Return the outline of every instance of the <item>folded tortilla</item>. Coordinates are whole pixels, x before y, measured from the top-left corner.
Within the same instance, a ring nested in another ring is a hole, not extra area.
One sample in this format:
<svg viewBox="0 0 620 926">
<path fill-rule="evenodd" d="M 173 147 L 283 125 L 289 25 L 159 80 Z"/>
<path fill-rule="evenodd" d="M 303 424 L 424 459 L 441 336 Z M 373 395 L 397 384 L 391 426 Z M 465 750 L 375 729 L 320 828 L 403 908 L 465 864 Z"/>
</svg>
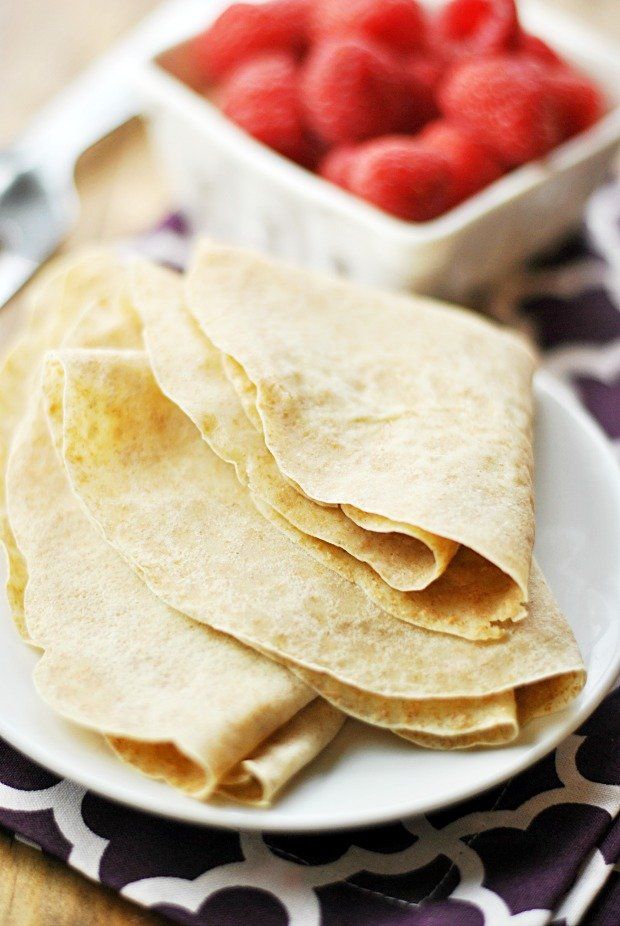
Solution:
<svg viewBox="0 0 620 926">
<path fill-rule="evenodd" d="M 111 299 L 120 282 L 116 261 L 110 253 L 102 249 L 85 252 L 78 256 L 62 257 L 52 262 L 41 276 L 33 293 L 22 333 L 4 359 L 0 372 L 0 540 L 5 550 L 7 565 L 6 592 L 12 616 L 21 634 L 26 636 L 23 608 L 23 593 L 27 577 L 25 563 L 17 547 L 6 513 L 5 484 L 6 465 L 11 437 L 24 412 L 40 370 L 41 359 L 47 350 L 58 346 L 86 305 L 98 301 L 102 303 Z"/>
<path fill-rule="evenodd" d="M 267 806 L 295 773 L 312 760 L 337 733 L 345 717 L 285 669 L 226 636 L 189 620 L 157 599 L 101 537 L 71 491 L 59 457 L 55 454 L 36 388 L 38 356 L 53 342 L 122 348 L 141 345 L 141 325 L 123 298 L 124 271 L 112 255 L 90 254 L 61 267 L 38 294 L 36 303 L 46 315 L 36 320 L 46 336 L 22 339 L 9 364 L 16 388 L 4 395 L 13 401 L 17 429 L 8 467 L 6 524 L 12 539 L 11 562 L 19 564 L 21 581 L 19 596 L 24 636 L 45 650 L 35 672 L 35 683 L 45 701 L 66 718 L 104 734 L 121 759 L 201 799 L 216 794 L 245 803 Z M 17 426 L 17 402 L 27 409 Z"/>
<path fill-rule="evenodd" d="M 574 639 L 536 567 L 531 576 L 529 618 L 511 628 L 503 640 L 479 643 L 420 628 L 383 612 L 356 586 L 306 552 L 307 535 L 288 537 L 293 526 L 276 527 L 258 509 L 229 466 L 211 451 L 187 416 L 161 393 L 142 351 L 62 351 L 47 356 L 44 384 L 50 420 L 73 490 L 106 537 L 162 601 L 195 619 L 224 632 L 292 668 L 327 699 L 347 713 L 390 728 L 418 742 L 443 748 L 509 741 L 532 715 L 557 710 L 573 698 L 584 682 L 583 665 Z"/>
<path fill-rule="evenodd" d="M 65 718 L 106 735 L 119 756 L 149 774 L 204 800 L 217 792 L 246 803 L 269 804 L 281 787 L 331 740 L 343 722 L 343 714 L 316 698 L 312 690 L 287 670 L 228 637 L 177 613 L 155 597 L 103 538 L 81 510 L 54 451 L 44 415 L 36 407 L 18 428 L 8 467 L 8 495 L 11 523 L 28 567 L 25 607 L 29 637 L 45 650 L 35 670 L 35 683 L 43 699 Z"/>
<path fill-rule="evenodd" d="M 253 496 L 270 506 L 281 518 L 271 517 L 276 526 L 284 520 L 306 536 L 306 549 L 324 563 L 361 587 L 377 605 L 395 616 L 418 625 L 475 638 L 484 620 L 488 636 L 500 636 L 502 631 L 493 622 L 509 618 L 512 596 L 522 597 L 509 578 L 473 552 L 435 538 L 423 543 L 420 531 L 415 538 L 392 532 L 383 533 L 358 527 L 340 508 L 320 506 L 297 491 L 280 473 L 260 434 L 242 411 L 233 384 L 226 378 L 221 360 L 231 372 L 236 365 L 223 358 L 203 334 L 185 306 L 181 277 L 145 262 L 133 268 L 133 304 L 143 320 L 145 342 L 153 371 L 162 391 L 190 417 L 216 455 L 233 464 L 240 482 L 248 487 Z M 412 565 L 428 577 L 430 569 L 442 576 L 422 591 L 412 593 L 395 589 L 391 583 L 395 572 L 412 576 Z"/>
<path fill-rule="evenodd" d="M 222 368 L 250 422 L 272 458 L 269 478 L 296 490 L 298 497 L 314 501 L 322 526 L 343 515 L 375 543 L 389 539 L 395 549 L 400 543 L 411 570 L 392 574 L 345 545 L 351 556 L 341 561 L 341 573 L 362 586 L 384 608 L 409 622 L 473 639 L 494 638 L 525 615 L 534 532 L 531 381 L 535 360 L 524 340 L 470 313 L 423 299 L 377 293 L 234 249 L 208 244 L 200 248 L 186 285 L 187 305 L 203 332 L 223 359 Z M 432 588 L 444 578 L 448 584 L 439 613 L 430 613 L 418 590 Z M 277 508 L 262 488 L 257 493 L 297 528 L 323 541 L 339 544 L 323 531 L 308 528 Z M 352 558 L 372 566 L 381 578 L 377 594 L 369 589 Z M 470 603 L 463 602 L 460 589 L 469 589 Z M 408 596 L 390 594 L 385 585 Z"/>
<path fill-rule="evenodd" d="M 215 453 L 235 466 L 239 480 L 301 530 L 340 547 L 351 554 L 351 568 L 365 564 L 395 588 L 425 585 L 442 573 L 457 550 L 457 545 L 429 535 L 423 538 L 373 534 L 359 528 L 339 508 L 319 506 L 298 492 L 282 477 L 255 421 L 251 423 L 255 394 L 248 382 L 240 381 L 242 375 L 233 359 L 220 354 L 202 332 L 185 305 L 183 282 L 180 276 L 144 260 L 133 267 L 132 301 L 144 324 L 144 336 L 153 369 L 162 390 L 190 416 Z M 362 566 L 361 574 L 370 571 Z"/>
</svg>

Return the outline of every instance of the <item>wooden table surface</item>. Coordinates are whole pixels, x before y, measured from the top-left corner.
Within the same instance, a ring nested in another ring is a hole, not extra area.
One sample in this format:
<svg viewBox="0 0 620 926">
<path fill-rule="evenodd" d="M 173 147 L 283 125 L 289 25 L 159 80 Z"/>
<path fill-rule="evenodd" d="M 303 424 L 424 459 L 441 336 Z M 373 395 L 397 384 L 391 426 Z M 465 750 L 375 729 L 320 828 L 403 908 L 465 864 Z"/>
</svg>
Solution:
<svg viewBox="0 0 620 926">
<path fill-rule="evenodd" d="M 18 134 L 35 110 L 119 35 L 156 5 L 156 0 L 0 0 L 0 77 L 5 91 L 0 96 L 0 147 Z M 0 832 L 0 925 L 7 926 L 146 926 L 164 923 L 162 919 L 130 905 L 108 889 L 92 883 L 60 863 Z M 82 203 L 81 219 L 63 248 L 70 249 L 83 242 L 104 241 L 144 229 L 164 212 L 170 201 L 164 184 L 148 148 L 143 127 L 137 119 L 85 153 L 78 164 L 77 181 Z M 607 34 L 620 38 L 620 0 L 546 0 L 586 17 Z M 10 310 L 4 310 L 0 319 L 0 340 L 5 341 L 18 321 L 20 300 L 16 300 Z"/>
</svg>

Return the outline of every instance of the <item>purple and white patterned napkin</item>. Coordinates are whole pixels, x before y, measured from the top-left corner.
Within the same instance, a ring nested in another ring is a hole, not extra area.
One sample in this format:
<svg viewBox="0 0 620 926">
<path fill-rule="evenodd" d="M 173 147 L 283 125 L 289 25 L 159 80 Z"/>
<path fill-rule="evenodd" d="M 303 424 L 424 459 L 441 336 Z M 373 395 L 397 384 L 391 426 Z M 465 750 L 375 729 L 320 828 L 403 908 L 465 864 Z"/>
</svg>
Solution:
<svg viewBox="0 0 620 926">
<path fill-rule="evenodd" d="M 620 689 L 615 690 L 584 725 L 537 765 L 484 795 L 450 809 L 379 828 L 313 836 L 282 836 L 236 833 L 170 822 L 119 806 L 47 772 L 0 740 L 0 823 L 9 830 L 125 896 L 187 926 L 399 926 L 573 926 L 619 926 L 620 917 Z M 551 258 L 500 286 L 490 306 L 493 313 L 536 331 L 549 369 L 563 378 L 603 426 L 620 451 L 620 185 L 601 188 L 588 205 L 585 234 Z M 181 219 L 174 217 L 138 242 L 148 255 L 176 265 L 184 262 L 188 234 Z"/>
</svg>

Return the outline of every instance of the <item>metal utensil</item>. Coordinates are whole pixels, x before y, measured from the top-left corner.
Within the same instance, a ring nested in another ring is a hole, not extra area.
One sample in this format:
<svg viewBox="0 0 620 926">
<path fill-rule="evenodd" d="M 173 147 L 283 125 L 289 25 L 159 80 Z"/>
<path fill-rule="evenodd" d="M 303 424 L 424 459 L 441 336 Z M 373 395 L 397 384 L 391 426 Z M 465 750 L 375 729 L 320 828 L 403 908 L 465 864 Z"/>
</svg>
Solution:
<svg viewBox="0 0 620 926">
<path fill-rule="evenodd" d="M 140 112 L 140 100 L 133 74 L 141 62 L 167 45 L 174 44 L 200 27 L 206 13 L 204 0 L 168 0 L 124 39 L 86 70 L 78 79 L 46 106 L 16 143 L 0 154 L 0 308 L 18 291 L 45 259 L 51 255 L 76 221 L 79 209 L 79 202 L 74 183 L 74 169 L 78 157 L 95 142 Z"/>
</svg>

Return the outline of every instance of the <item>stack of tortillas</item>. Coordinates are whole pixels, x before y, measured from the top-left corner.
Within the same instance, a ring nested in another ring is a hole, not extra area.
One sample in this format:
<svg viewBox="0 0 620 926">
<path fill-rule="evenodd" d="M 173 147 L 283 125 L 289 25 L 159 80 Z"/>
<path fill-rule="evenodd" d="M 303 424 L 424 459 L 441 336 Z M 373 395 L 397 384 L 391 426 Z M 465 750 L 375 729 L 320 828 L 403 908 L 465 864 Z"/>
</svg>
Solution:
<svg viewBox="0 0 620 926">
<path fill-rule="evenodd" d="M 39 286 L 29 324 L 1 373 L 2 439 L 6 486 L 2 530 L 9 561 L 9 601 L 25 639 L 44 650 L 34 676 L 41 697 L 66 718 L 101 732 L 123 760 L 194 795 L 265 804 L 332 739 L 348 714 L 431 749 L 499 745 L 512 741 L 527 720 L 563 708 L 582 688 L 585 671 L 574 639 L 533 558 L 531 351 L 521 339 L 469 313 L 423 300 L 374 293 L 235 250 L 204 243 L 185 277 L 144 262 L 128 266 L 99 251 L 56 267 Z"/>
</svg>

